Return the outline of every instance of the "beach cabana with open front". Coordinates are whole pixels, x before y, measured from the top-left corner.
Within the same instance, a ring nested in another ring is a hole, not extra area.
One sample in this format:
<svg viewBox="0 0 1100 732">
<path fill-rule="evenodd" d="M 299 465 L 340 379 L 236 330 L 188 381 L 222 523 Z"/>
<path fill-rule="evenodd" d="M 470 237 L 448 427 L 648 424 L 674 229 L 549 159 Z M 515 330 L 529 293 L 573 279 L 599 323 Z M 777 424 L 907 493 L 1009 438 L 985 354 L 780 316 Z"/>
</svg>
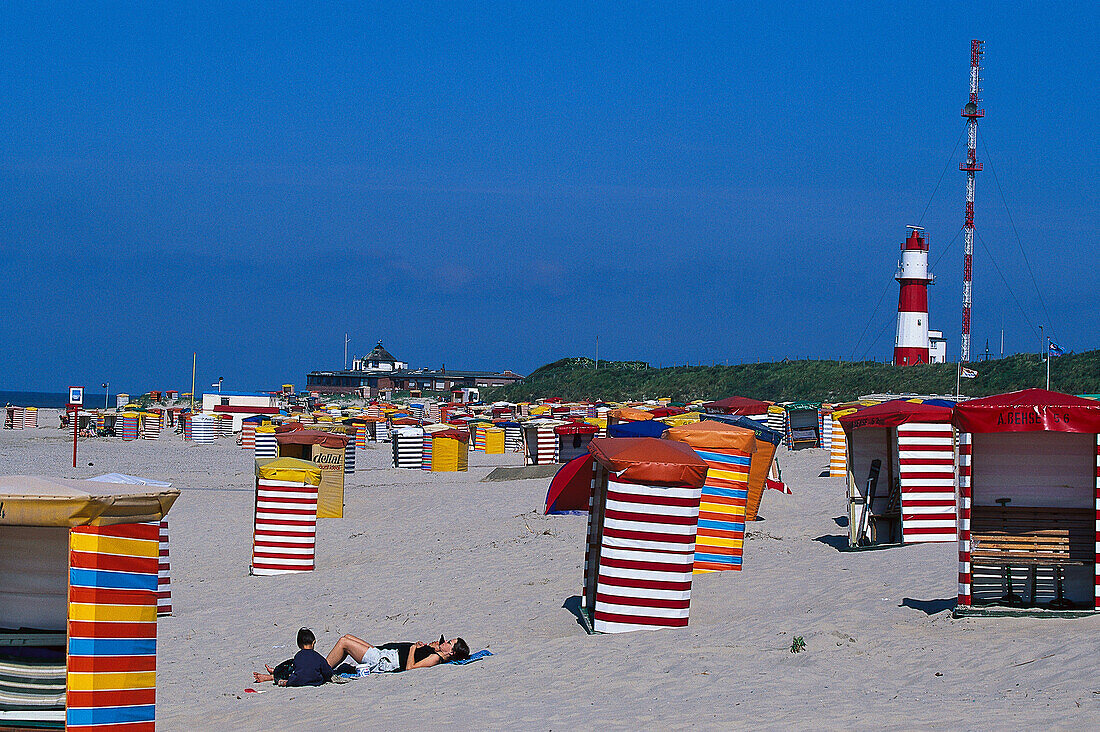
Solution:
<svg viewBox="0 0 1100 732">
<path fill-rule="evenodd" d="M 555 462 L 566 463 L 577 457 L 588 454 L 588 444 L 596 435 L 599 429 L 596 425 L 580 422 L 572 422 L 554 427 L 554 433 L 557 439 L 557 452 Z"/>
<path fill-rule="evenodd" d="M 159 524 L 180 494 L 176 489 L 28 476 L 0 476 L 0 659 L 0 727 L 47 727 L 73 729 L 121 729 L 153 732 L 155 719 Z"/>
<path fill-rule="evenodd" d="M 785 406 L 786 416 L 785 422 L 787 443 L 788 448 L 792 450 L 821 447 L 820 432 L 821 427 L 820 418 L 821 402 L 800 401 L 790 403 Z"/>
<path fill-rule="evenodd" d="M 956 541 L 956 514 L 954 456 L 955 447 L 950 408 L 937 405 L 893 400 L 847 414 L 839 419 L 846 433 L 849 531 L 849 543 L 852 548 L 880 545 Z"/>
<path fill-rule="evenodd" d="M 1089 613 L 1100 609 L 1100 575 L 1096 574 L 1100 526 L 1100 402 L 1040 389 L 1030 389 L 958 403 L 952 418 L 958 432 L 959 552 L 957 615 L 1019 611 L 1023 608 Z"/>
<path fill-rule="evenodd" d="M 696 533 L 702 487 L 707 474 L 707 465 L 687 444 L 651 438 L 596 438 L 588 445 L 596 466 L 587 532 L 582 613 L 591 631 L 610 633 L 688 625 Z"/>
</svg>

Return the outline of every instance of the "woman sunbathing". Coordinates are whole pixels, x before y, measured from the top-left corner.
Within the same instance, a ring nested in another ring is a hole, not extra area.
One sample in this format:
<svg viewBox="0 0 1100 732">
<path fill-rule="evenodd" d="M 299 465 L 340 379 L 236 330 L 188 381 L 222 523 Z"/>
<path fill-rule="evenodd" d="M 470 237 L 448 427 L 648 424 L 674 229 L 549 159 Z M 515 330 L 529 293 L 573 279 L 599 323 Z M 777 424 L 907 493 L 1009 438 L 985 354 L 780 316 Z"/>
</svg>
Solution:
<svg viewBox="0 0 1100 732">
<path fill-rule="evenodd" d="M 347 634 L 339 639 L 327 655 L 326 660 L 329 666 L 335 670 L 350 656 L 358 669 L 371 673 L 399 672 L 421 668 L 428 668 L 445 662 L 465 660 L 470 654 L 468 644 L 461 638 L 446 639 L 442 634 L 438 640 L 426 644 L 422 642 L 411 643 L 407 642 L 391 643 L 375 646 L 353 635 Z M 256 683 L 273 681 L 275 670 L 267 666 L 267 673 L 253 672 Z"/>
</svg>

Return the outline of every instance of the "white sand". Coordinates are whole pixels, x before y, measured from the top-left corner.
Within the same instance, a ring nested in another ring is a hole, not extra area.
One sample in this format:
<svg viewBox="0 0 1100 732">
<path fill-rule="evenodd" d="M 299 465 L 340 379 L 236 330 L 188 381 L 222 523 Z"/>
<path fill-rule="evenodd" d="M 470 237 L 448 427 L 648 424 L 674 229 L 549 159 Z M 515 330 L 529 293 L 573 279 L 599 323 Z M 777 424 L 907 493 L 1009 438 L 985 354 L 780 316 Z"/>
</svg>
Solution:
<svg viewBox="0 0 1100 732">
<path fill-rule="evenodd" d="M 157 727 L 164 729 L 394 729 L 409 725 L 516 729 L 615 728 L 722 728 L 979 729 L 1025 727 L 1090 729 L 1100 727 L 1100 688 L 1094 650 L 1100 618 L 952 619 L 957 567 L 954 544 L 923 545 L 872 552 L 842 553 L 816 538 L 846 534 L 832 518 L 844 514 L 843 480 L 818 477 L 829 460 L 825 451 L 780 452 L 780 461 L 794 496 L 765 492 L 760 521 L 750 525 L 744 571 L 695 576 L 690 628 L 588 637 L 563 603 L 581 591 L 585 516 L 541 516 L 547 480 L 480 483 L 492 464 L 521 464 L 520 457 L 473 454 L 467 474 L 433 474 L 389 468 L 389 446 L 360 451 L 346 494 L 345 518 L 320 521 L 316 572 L 280 577 L 248 577 L 253 496 L 252 455 L 223 439 L 211 447 L 189 444 L 167 431 L 159 441 L 86 440 L 81 442 L 78 469 L 70 468 L 71 444 L 60 430 L 0 431 L 0 471 L 74 477 L 119 472 L 169 480 L 184 492 L 169 515 L 174 616 L 160 619 Z M 252 684 L 250 672 L 292 656 L 296 629 L 305 624 L 316 631 L 322 653 L 347 631 L 375 643 L 463 635 L 474 649 L 488 647 L 497 655 L 472 665 L 366 678 L 340 686 L 288 690 Z M 794 635 L 804 636 L 807 650 L 795 656 L 788 651 Z M 56 417 L 44 410 L 42 425 L 56 425 Z"/>
</svg>

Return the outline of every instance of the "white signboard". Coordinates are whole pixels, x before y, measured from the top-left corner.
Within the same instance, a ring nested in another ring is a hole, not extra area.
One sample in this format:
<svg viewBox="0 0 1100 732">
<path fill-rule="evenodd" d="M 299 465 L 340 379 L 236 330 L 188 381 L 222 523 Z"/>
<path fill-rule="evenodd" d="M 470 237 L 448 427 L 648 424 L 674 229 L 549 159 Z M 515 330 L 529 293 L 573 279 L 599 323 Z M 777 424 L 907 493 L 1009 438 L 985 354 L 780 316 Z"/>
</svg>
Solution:
<svg viewBox="0 0 1100 732">
<path fill-rule="evenodd" d="M 81 406 L 83 403 L 83 397 L 84 387 L 69 387 L 69 398 L 68 402 L 70 406 Z"/>
</svg>

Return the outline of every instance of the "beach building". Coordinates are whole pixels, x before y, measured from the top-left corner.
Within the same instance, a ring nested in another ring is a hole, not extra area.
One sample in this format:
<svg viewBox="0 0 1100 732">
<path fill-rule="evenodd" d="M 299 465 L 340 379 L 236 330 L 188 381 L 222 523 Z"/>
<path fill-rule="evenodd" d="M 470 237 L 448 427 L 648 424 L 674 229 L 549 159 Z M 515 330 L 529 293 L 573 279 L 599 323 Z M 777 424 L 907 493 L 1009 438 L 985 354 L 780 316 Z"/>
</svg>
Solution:
<svg viewBox="0 0 1100 732">
<path fill-rule="evenodd" d="M 959 558 L 957 615 L 1045 610 L 1063 612 L 1094 612 L 1100 608 L 1100 575 L 1096 572 L 1100 523 L 1100 403 L 1038 388 L 961 402 L 955 406 L 952 420 L 958 432 Z"/>
<path fill-rule="evenodd" d="M 160 536 L 159 527 L 180 492 L 170 488 L 24 476 L 0 477 L 0 611 L 0 644 L 0 727 L 153 730 L 155 719 L 158 585 Z"/>
<path fill-rule="evenodd" d="M 202 394 L 202 412 L 207 413 L 217 412 L 247 416 L 254 414 L 274 414 L 278 413 L 277 395 L 258 392 L 238 392 L 223 391 Z M 218 407 L 242 407 L 263 408 L 259 411 L 250 412 L 245 410 L 227 409 L 215 409 Z M 239 431 L 239 417 L 235 422 L 235 431 Z"/>
<path fill-rule="evenodd" d="M 684 443 L 648 438 L 594 439 L 590 444 L 596 470 L 588 522 L 581 613 L 591 632 L 611 633 L 688 626 L 696 532 L 701 494 L 708 466 Z"/>
</svg>

